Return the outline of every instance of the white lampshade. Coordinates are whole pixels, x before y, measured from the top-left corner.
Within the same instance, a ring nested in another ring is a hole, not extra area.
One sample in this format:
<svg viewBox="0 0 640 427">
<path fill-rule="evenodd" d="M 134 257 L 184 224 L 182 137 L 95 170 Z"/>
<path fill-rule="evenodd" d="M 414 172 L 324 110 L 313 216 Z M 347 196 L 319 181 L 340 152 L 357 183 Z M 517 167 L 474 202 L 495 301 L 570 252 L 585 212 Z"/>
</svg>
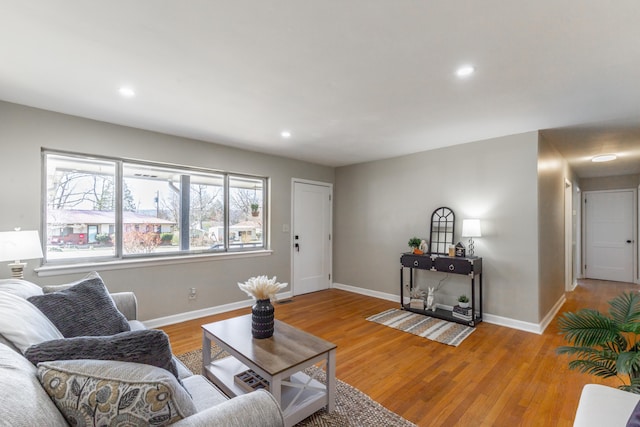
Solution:
<svg viewBox="0 0 640 427">
<path fill-rule="evenodd" d="M 14 261 L 43 258 L 43 254 L 38 232 L 34 229 L 29 231 L 16 231 L 0 232 L 0 261 Z"/>
<path fill-rule="evenodd" d="M 462 227 L 462 237 L 480 237 L 482 236 L 481 232 L 480 221 L 479 219 L 464 219 Z"/>
</svg>

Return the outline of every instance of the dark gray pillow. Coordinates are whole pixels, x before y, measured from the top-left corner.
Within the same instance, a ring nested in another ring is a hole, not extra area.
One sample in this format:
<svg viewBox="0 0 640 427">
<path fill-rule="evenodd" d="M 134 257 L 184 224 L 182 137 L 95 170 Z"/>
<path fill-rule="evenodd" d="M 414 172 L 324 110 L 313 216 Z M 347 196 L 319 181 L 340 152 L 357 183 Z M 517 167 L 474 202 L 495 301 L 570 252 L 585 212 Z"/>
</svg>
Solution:
<svg viewBox="0 0 640 427">
<path fill-rule="evenodd" d="M 640 427 L 640 401 L 639 401 L 634 408 L 627 422 L 626 427 Z"/>
<path fill-rule="evenodd" d="M 110 336 L 90 337 L 79 337 L 51 340 L 30 346 L 25 352 L 25 357 L 35 365 L 41 362 L 61 360 L 74 360 L 87 359 L 132 362 L 150 365 L 165 369 L 178 378 L 177 367 L 173 359 L 168 336 L 162 330 L 137 330 L 125 332 Z"/>
<path fill-rule="evenodd" d="M 100 336 L 111 335 L 131 330 L 128 321 L 117 309 L 106 288 L 101 278 L 95 277 L 81 282 L 66 290 L 28 297 L 28 300 L 44 313 L 66 338 L 81 336 Z"/>
</svg>

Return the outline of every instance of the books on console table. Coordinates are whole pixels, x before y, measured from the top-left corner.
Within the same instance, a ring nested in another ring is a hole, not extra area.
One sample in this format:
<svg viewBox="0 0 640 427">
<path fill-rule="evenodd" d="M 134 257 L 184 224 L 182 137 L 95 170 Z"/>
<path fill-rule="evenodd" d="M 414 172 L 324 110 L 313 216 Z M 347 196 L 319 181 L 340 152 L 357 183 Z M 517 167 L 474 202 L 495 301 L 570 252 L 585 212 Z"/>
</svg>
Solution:
<svg viewBox="0 0 640 427">
<path fill-rule="evenodd" d="M 469 321 L 473 320 L 473 311 L 472 307 L 468 307 L 464 308 L 459 306 L 460 305 L 456 305 L 455 307 L 454 305 L 452 312 L 452 316 L 463 320 Z"/>
<path fill-rule="evenodd" d="M 460 307 L 459 305 L 455 305 L 453 308 L 453 312 L 454 312 L 465 315 L 470 315 L 472 312 L 472 307 Z"/>
<path fill-rule="evenodd" d="M 473 320 L 471 315 L 467 316 L 459 314 L 460 313 L 452 312 L 452 316 L 459 319 L 467 321 L 471 321 Z"/>
</svg>

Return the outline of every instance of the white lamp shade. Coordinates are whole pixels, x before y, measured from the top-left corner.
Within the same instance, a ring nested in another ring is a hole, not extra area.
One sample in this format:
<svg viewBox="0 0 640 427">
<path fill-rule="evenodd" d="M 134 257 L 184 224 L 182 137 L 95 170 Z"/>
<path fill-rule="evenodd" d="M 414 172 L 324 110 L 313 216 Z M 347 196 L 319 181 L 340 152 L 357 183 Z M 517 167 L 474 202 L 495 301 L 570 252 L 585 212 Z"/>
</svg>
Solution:
<svg viewBox="0 0 640 427">
<path fill-rule="evenodd" d="M 478 219 L 464 219 L 462 227 L 462 237 L 481 237 L 481 233 L 480 220 Z"/>
<path fill-rule="evenodd" d="M 35 229 L 30 231 L 18 231 L 0 232 L 0 261 L 15 261 L 42 258 L 43 254 L 38 232 Z"/>
</svg>

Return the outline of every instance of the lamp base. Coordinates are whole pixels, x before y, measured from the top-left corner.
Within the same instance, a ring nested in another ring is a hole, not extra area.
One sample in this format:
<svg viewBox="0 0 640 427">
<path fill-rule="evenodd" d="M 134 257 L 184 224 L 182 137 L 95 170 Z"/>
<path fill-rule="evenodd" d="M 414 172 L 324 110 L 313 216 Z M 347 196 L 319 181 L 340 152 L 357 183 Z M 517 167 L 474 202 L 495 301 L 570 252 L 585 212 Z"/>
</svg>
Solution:
<svg viewBox="0 0 640 427">
<path fill-rule="evenodd" d="M 12 278 L 20 279 L 24 279 L 23 273 L 24 267 L 28 264 L 26 263 L 22 263 L 18 261 L 15 262 L 7 265 L 10 267 L 12 274 Z"/>
<path fill-rule="evenodd" d="M 468 257 L 474 257 L 474 242 L 472 238 L 469 238 L 468 249 L 468 254 L 467 252 Z"/>
</svg>

